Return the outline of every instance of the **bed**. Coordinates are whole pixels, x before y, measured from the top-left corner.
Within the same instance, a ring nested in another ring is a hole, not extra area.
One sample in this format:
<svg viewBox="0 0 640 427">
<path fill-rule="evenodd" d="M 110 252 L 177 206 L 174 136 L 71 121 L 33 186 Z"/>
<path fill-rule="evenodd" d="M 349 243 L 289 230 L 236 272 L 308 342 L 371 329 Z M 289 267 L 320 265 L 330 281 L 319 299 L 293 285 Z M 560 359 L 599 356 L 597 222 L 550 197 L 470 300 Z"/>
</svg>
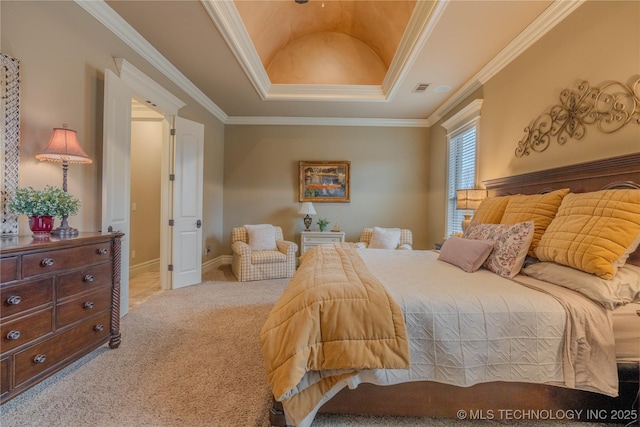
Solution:
<svg viewBox="0 0 640 427">
<path fill-rule="evenodd" d="M 300 397 L 297 390 L 282 392 L 289 387 L 274 390 L 275 399 L 269 415 L 273 426 L 284 426 L 289 424 L 309 425 L 316 411 L 325 412 L 487 419 L 514 419 L 523 413 L 534 419 L 542 419 L 552 413 L 583 421 L 627 423 L 636 419 L 639 407 L 637 400 L 640 357 L 638 353 L 638 313 L 633 303 L 612 310 L 613 315 L 594 322 L 607 323 L 608 333 L 586 359 L 605 363 L 583 368 L 594 370 L 593 377 L 600 377 L 593 385 L 576 375 L 573 382 L 566 383 L 566 367 L 575 362 L 566 358 L 573 351 L 563 347 L 577 340 L 567 339 L 567 329 L 563 324 L 560 338 L 557 331 L 546 331 L 549 339 L 541 345 L 550 354 L 560 355 L 558 360 L 541 353 L 538 358 L 507 370 L 520 373 L 500 378 L 500 371 L 491 376 L 484 372 L 478 375 L 457 374 L 441 367 L 425 376 L 415 375 L 406 366 L 408 356 L 399 350 L 414 332 L 392 334 L 399 329 L 397 311 L 386 309 L 384 295 L 377 295 L 379 305 L 373 307 L 376 313 L 385 313 L 392 323 L 385 325 L 374 324 L 376 337 L 390 333 L 369 346 L 359 347 L 355 353 L 368 354 L 370 360 L 381 354 L 385 369 L 379 370 L 365 363 L 356 374 L 347 369 L 315 374 L 300 389 L 310 389 L 309 397 Z M 484 182 L 491 196 L 526 194 L 550 194 L 561 189 L 569 189 L 571 193 L 586 193 L 608 188 L 625 188 L 640 191 L 640 153 Z M 386 285 L 388 265 L 377 269 L 380 259 L 381 252 L 368 251 L 366 255 L 353 256 L 349 247 L 330 252 L 329 259 L 339 253 L 347 265 L 340 274 L 334 275 L 338 284 L 352 280 L 367 282 L 370 276 Z M 512 279 L 524 287 L 533 300 L 539 299 L 541 304 L 549 304 L 549 294 L 556 290 L 535 288 L 543 281 L 519 274 L 512 278 L 502 278 L 495 295 L 506 292 Z M 313 271 L 320 271 L 331 265 L 323 258 L 310 262 L 304 260 L 293 279 L 310 283 L 316 279 Z M 292 416 L 282 408 L 296 399 L 304 401 L 313 407 L 306 416 Z M 274 335 L 270 337 L 263 331 L 263 342 L 284 343 L 295 341 L 299 337 L 277 335 L 274 327 L 264 324 Z M 414 251 L 414 254 L 398 254 L 409 263 L 439 256 L 434 251 Z M 553 324 L 564 316 L 552 304 L 543 310 L 549 319 L 536 321 L 541 325 Z M 339 346 L 334 366 L 340 366 L 351 352 Z M 274 385 L 274 376 L 285 376 L 299 368 L 284 369 L 273 375 L 266 359 L 270 382 Z M 635 250 L 625 263 L 632 266 L 640 266 L 640 250 Z M 325 356 L 312 352 L 303 356 L 313 358 L 322 366 Z M 395 290 L 387 288 L 387 293 L 393 301 L 404 298 Z M 473 277 L 488 279 L 492 272 L 478 270 Z M 325 282 L 310 285 L 315 289 L 332 285 Z M 339 298 L 356 299 L 345 290 Z M 362 270 L 367 272 L 353 280 L 355 272 Z M 525 347 L 521 353 L 526 360 L 530 351 Z M 288 351 L 277 344 L 275 353 Z M 407 310 L 407 305 L 403 300 L 401 310 Z M 563 293 L 578 294 L 564 288 Z M 415 356 L 411 354 L 411 365 L 415 364 Z M 473 316 L 466 320 L 473 326 Z M 489 304 L 490 297 L 481 304 Z M 528 323 L 515 321 L 514 325 Z M 535 293 L 545 294 L 544 299 Z M 380 381 L 380 374 L 387 379 Z"/>
</svg>

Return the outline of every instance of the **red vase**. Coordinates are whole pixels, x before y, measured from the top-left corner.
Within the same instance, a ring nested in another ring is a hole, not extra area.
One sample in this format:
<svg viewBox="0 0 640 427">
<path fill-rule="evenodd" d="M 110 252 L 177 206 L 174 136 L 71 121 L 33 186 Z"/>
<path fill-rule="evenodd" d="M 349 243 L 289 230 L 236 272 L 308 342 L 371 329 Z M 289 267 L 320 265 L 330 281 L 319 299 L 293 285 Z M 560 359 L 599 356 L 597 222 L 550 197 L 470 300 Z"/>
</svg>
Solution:
<svg viewBox="0 0 640 427">
<path fill-rule="evenodd" d="M 33 234 L 33 238 L 45 238 L 49 237 L 54 225 L 54 216 L 29 216 L 29 226 Z"/>
</svg>

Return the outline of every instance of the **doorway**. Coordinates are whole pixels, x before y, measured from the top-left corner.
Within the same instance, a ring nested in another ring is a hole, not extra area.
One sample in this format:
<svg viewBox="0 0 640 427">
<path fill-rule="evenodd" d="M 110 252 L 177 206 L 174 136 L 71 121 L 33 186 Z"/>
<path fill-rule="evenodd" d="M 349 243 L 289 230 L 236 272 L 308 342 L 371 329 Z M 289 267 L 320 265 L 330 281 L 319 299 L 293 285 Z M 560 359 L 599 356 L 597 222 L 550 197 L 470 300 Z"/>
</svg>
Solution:
<svg viewBox="0 0 640 427">
<path fill-rule="evenodd" d="M 131 180 L 130 244 L 129 257 L 129 308 L 139 305 L 155 294 L 162 290 L 160 279 L 160 250 L 161 222 L 162 142 L 165 117 L 134 98 L 132 102 L 131 133 L 131 164 L 130 168 Z"/>
<path fill-rule="evenodd" d="M 102 211 L 102 230 L 122 232 L 121 271 L 128 273 L 130 264 L 131 192 L 131 143 L 132 99 L 143 99 L 157 112 L 162 114 L 161 183 L 160 236 L 160 287 L 165 290 L 201 282 L 201 263 L 198 258 L 202 251 L 202 209 L 204 125 L 177 116 L 177 111 L 185 104 L 142 73 L 123 59 L 116 58 L 120 76 L 105 68 L 105 84 L 103 134 Z M 121 274 L 120 293 L 120 317 L 126 316 L 129 306 L 129 274 Z"/>
</svg>

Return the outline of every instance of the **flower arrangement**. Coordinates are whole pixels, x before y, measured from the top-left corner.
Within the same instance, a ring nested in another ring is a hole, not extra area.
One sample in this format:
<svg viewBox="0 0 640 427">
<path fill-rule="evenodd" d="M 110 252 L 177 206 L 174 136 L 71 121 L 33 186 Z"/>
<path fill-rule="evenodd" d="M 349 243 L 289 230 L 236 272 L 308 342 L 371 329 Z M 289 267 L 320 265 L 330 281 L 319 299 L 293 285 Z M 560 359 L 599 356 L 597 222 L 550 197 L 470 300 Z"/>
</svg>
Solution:
<svg viewBox="0 0 640 427">
<path fill-rule="evenodd" d="M 60 217 L 73 215 L 77 214 L 80 204 L 80 200 L 60 188 L 48 185 L 42 190 L 37 190 L 30 186 L 29 187 L 17 189 L 13 196 L 11 197 L 7 206 L 10 211 L 18 215 L 23 214 L 30 217 L 37 216 L 47 216 Z"/>
</svg>

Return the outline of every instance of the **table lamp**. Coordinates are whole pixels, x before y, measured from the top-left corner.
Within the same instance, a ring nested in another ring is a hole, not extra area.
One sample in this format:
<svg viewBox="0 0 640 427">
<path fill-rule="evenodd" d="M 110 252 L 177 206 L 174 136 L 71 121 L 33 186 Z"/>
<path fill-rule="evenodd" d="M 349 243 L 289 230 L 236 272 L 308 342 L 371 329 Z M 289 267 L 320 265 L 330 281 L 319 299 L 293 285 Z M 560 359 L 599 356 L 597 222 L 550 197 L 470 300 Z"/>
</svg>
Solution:
<svg viewBox="0 0 640 427">
<path fill-rule="evenodd" d="M 67 192 L 67 178 L 69 163 L 87 164 L 91 164 L 92 160 L 88 156 L 81 147 L 77 138 L 77 131 L 69 129 L 64 124 L 62 128 L 54 128 L 53 133 L 49 142 L 42 153 L 37 154 L 36 158 L 42 161 L 48 161 L 62 163 L 63 175 L 63 191 Z M 62 218 L 60 227 L 52 230 L 51 234 L 63 237 L 77 235 L 79 230 L 69 227 L 67 220 L 68 215 L 65 214 Z"/>
<path fill-rule="evenodd" d="M 303 220 L 306 228 L 305 232 L 306 231 L 310 231 L 310 227 L 312 222 L 312 218 L 308 215 L 313 215 L 317 214 L 311 202 L 303 202 L 298 214 L 302 215 L 306 215 Z"/>
</svg>

